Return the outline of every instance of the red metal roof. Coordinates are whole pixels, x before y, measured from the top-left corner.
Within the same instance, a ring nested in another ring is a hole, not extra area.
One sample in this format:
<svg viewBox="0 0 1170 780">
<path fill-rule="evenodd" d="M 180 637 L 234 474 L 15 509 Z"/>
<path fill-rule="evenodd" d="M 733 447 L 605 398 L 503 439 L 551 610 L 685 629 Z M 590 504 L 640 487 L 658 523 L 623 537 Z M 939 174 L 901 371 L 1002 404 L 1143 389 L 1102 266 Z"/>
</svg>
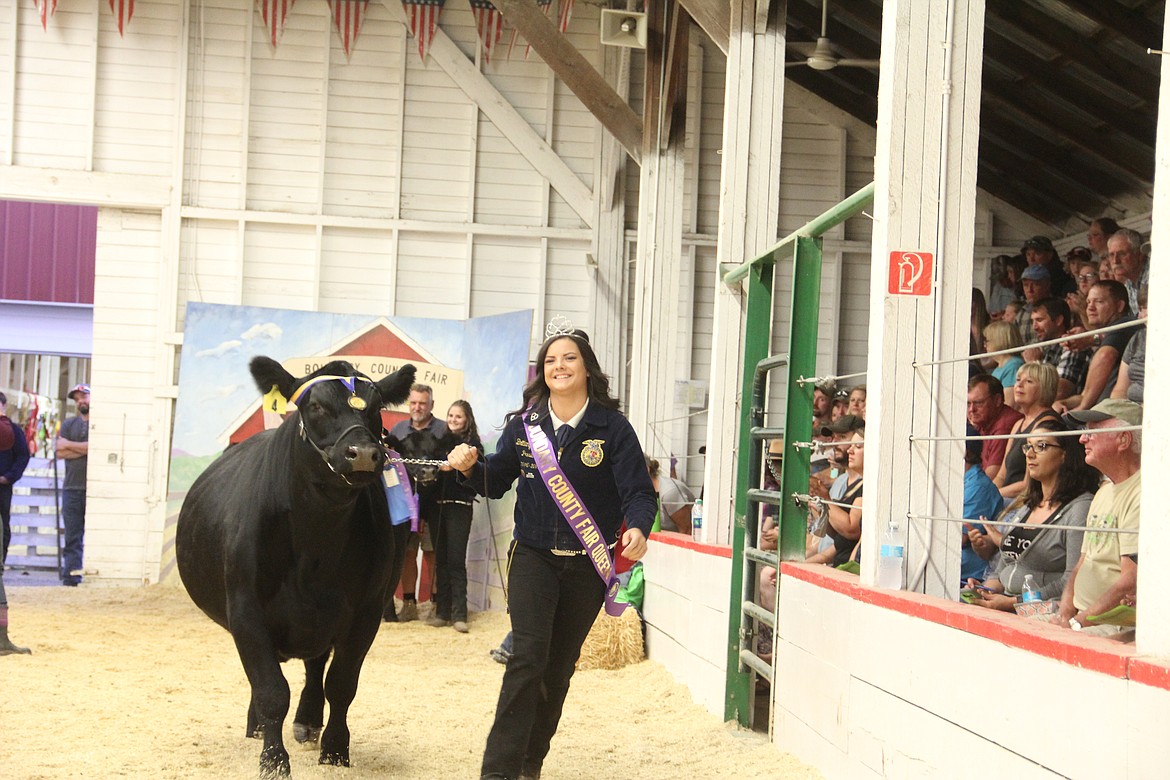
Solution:
<svg viewBox="0 0 1170 780">
<path fill-rule="evenodd" d="M 0 300 L 88 304 L 92 306 L 94 295 L 97 207 L 87 206 L 0 201 Z"/>
</svg>

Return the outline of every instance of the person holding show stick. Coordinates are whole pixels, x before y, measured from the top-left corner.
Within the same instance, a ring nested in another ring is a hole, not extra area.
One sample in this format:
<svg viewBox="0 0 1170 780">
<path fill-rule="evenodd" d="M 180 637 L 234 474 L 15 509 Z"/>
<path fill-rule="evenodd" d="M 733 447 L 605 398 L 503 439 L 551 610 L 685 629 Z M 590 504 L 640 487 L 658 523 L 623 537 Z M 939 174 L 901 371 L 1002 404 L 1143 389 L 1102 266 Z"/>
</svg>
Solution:
<svg viewBox="0 0 1170 780">
<path fill-rule="evenodd" d="M 613 600 L 618 588 L 612 556 L 624 518 L 623 554 L 630 562 L 642 559 L 658 505 L 641 447 L 632 426 L 620 412 L 586 334 L 554 320 L 537 355 L 538 376 L 525 388 L 521 407 L 507 415 L 496 451 L 482 462 L 475 448 L 460 443 L 447 458 L 473 491 L 499 499 L 517 480 L 514 543 L 508 566 L 508 600 L 513 636 L 513 656 L 508 660 L 481 767 L 482 778 L 534 780 L 540 776 L 582 646 L 603 604 L 610 615 L 617 615 L 625 605 Z"/>
</svg>

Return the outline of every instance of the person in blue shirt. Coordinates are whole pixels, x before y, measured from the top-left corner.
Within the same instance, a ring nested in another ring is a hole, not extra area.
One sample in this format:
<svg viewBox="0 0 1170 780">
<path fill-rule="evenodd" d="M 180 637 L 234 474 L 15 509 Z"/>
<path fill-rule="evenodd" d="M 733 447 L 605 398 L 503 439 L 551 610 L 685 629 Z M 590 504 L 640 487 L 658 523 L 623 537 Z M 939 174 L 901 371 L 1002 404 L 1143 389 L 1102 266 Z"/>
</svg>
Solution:
<svg viewBox="0 0 1170 780">
<path fill-rule="evenodd" d="M 966 445 L 965 460 L 963 518 L 970 520 L 993 520 L 999 513 L 1002 507 L 1003 499 L 998 489 L 982 468 L 982 440 L 967 440 Z M 971 544 L 969 533 L 985 534 L 985 526 L 977 523 L 965 523 L 962 537 L 961 584 L 965 587 L 969 580 L 982 580 L 986 575 L 988 563 Z M 978 431 L 971 424 L 967 424 L 967 436 L 978 436 Z"/>
<path fill-rule="evenodd" d="M 658 505 L 638 437 L 609 392 L 609 383 L 583 331 L 552 331 L 537 354 L 538 376 L 524 389 L 522 406 L 508 415 L 495 453 L 481 462 L 474 448 L 460 444 L 447 458 L 477 493 L 498 499 L 516 483 L 514 541 L 508 569 L 508 598 L 514 653 L 507 663 L 493 724 L 487 740 L 481 771 L 482 778 L 538 778 L 560 719 L 563 703 L 583 644 L 603 604 L 606 587 L 572 527 L 553 498 L 536 463 L 525 426 L 539 426 L 553 446 L 560 469 L 612 552 L 624 519 L 628 528 L 622 535 L 623 557 L 635 562 L 643 557 Z"/>
</svg>

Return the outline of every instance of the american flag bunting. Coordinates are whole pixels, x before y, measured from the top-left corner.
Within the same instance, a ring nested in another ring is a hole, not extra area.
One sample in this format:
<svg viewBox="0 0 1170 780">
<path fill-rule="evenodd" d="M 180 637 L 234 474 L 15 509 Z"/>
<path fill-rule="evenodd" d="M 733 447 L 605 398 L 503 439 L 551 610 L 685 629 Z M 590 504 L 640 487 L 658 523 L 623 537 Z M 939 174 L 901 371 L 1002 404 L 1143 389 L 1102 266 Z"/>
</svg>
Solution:
<svg viewBox="0 0 1170 780">
<path fill-rule="evenodd" d="M 445 0 L 403 0 L 403 4 L 408 8 L 411 32 L 417 40 L 420 58 L 425 62 L 427 52 L 435 34 L 440 16 Z"/>
<path fill-rule="evenodd" d="M 34 4 L 42 24 L 43 30 L 47 31 L 47 23 L 48 17 L 54 15 L 57 5 L 57 0 L 34 0 Z"/>
<path fill-rule="evenodd" d="M 560 0 L 559 16 L 558 23 L 559 31 L 563 34 L 567 31 L 573 8 L 574 0 Z"/>
<path fill-rule="evenodd" d="M 490 63 L 491 50 L 499 41 L 502 35 L 504 23 L 504 18 L 490 0 L 469 0 L 476 23 L 478 34 L 482 45 L 485 63 Z"/>
<path fill-rule="evenodd" d="M 296 0 L 257 0 L 257 2 L 268 39 L 271 45 L 275 48 L 278 44 L 288 17 Z"/>
<path fill-rule="evenodd" d="M 549 16 L 552 0 L 537 0 L 539 6 L 546 16 Z M 510 60 L 512 51 L 515 47 L 518 35 L 518 31 L 513 29 L 509 47 L 508 55 Z M 525 50 L 525 59 L 527 60 L 531 50 L 531 45 L 527 43 Z"/>
<path fill-rule="evenodd" d="M 120 36 L 124 36 L 124 27 L 132 18 L 134 10 L 134 0 L 109 0 L 109 6 L 112 12 L 115 16 Z"/>
<path fill-rule="evenodd" d="M 348 60 L 361 27 L 364 15 L 368 9 L 368 0 L 328 0 L 335 27 L 341 37 L 345 54 Z"/>
</svg>

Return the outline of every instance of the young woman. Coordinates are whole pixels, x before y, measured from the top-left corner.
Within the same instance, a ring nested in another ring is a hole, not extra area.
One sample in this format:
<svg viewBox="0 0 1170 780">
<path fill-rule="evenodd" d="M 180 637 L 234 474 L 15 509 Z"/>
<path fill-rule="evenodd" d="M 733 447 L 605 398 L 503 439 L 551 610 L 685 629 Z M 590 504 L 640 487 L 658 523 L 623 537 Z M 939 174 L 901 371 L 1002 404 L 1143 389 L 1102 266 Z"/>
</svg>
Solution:
<svg viewBox="0 0 1170 780">
<path fill-rule="evenodd" d="M 583 331 L 549 336 L 537 354 L 539 374 L 524 390 L 522 406 L 507 416 L 496 452 L 480 463 L 477 450 L 466 444 L 459 445 L 448 455 L 449 464 L 464 475 L 467 484 L 480 493 L 498 499 L 517 481 L 514 538 L 507 579 L 509 607 L 513 636 L 513 654 L 507 665 L 481 768 L 483 778 L 537 778 L 548 752 L 580 650 L 605 599 L 606 586 L 594 565 L 595 555 L 584 555 L 586 546 L 601 554 L 598 565 L 605 571 L 605 546 L 612 552 L 624 517 L 628 527 L 622 536 L 624 558 L 634 562 L 642 558 L 656 511 L 656 498 L 637 436 L 609 392 L 609 384 Z M 586 514 L 594 520 L 600 539 L 586 534 L 584 544 L 575 529 L 582 527 Z"/>
<path fill-rule="evenodd" d="M 1004 530 L 1000 545 L 1000 561 L 994 573 L 984 582 L 977 605 L 1011 612 L 1020 600 L 1025 577 L 1031 573 L 1043 599 L 1060 598 L 1069 575 L 1079 561 L 1083 532 L 1044 528 L 1049 525 L 1085 526 L 1091 500 L 1100 480 L 1099 473 L 1085 463 L 1083 446 L 1076 437 L 1044 435 L 1049 432 L 1069 430 L 1062 422 L 1049 420 L 1038 426 L 1024 446 L 1029 482 L 1022 500 L 1027 512 L 1022 521 Z M 972 581 L 967 584 L 974 588 L 978 583 Z"/>
<path fill-rule="evenodd" d="M 1052 407 L 1056 397 L 1059 379 L 1056 368 L 1048 363 L 1030 362 L 1021 365 L 1016 374 L 1016 383 L 1013 389 L 1014 407 L 1024 416 L 1012 427 L 1011 434 L 1029 433 L 1036 427 L 1050 421 L 1059 420 L 1059 416 Z M 1003 497 L 1010 500 L 1024 492 L 1026 488 L 1027 472 L 1022 439 L 1010 439 L 1008 444 L 1002 468 L 997 472 L 994 482 Z"/>
<path fill-rule="evenodd" d="M 435 613 L 425 622 L 434 627 L 452 625 L 460 633 L 468 633 L 466 552 L 470 532 L 475 494 L 466 484 L 460 484 L 450 465 L 440 466 L 437 528 L 432 534 L 435 548 L 436 568 Z M 448 433 L 443 442 L 445 454 L 459 444 L 467 444 L 482 454 L 483 448 L 471 406 L 466 400 L 457 400 L 448 409 L 446 421 Z"/>
</svg>

